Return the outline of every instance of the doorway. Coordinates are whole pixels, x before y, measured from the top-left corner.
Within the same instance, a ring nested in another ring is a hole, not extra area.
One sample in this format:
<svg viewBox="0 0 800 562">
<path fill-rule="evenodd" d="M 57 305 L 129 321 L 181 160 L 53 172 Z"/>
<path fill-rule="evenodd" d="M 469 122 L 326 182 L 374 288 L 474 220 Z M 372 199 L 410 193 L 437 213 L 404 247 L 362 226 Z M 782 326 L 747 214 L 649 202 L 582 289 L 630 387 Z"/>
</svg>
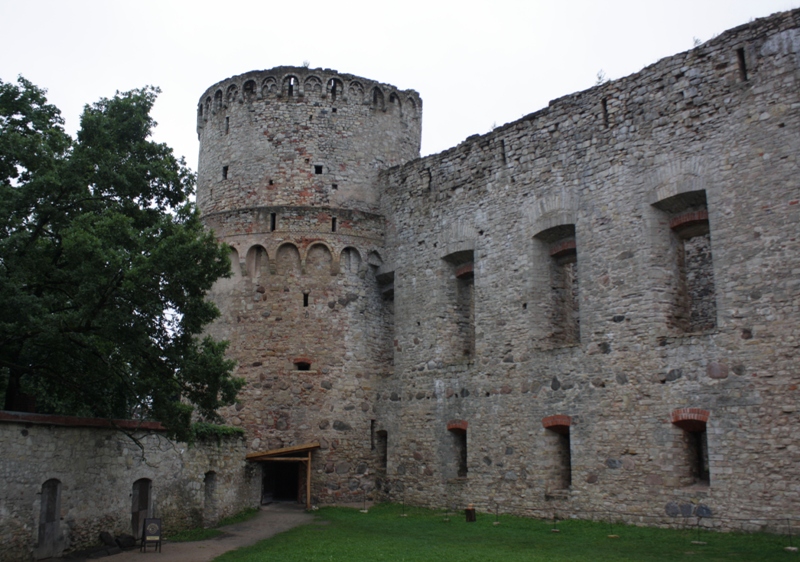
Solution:
<svg viewBox="0 0 800 562">
<path fill-rule="evenodd" d="M 64 547 L 63 541 L 60 535 L 60 524 L 61 482 L 56 479 L 49 479 L 42 485 L 37 547 L 34 554 L 36 560 L 60 555 Z"/>
<path fill-rule="evenodd" d="M 144 519 L 150 516 L 151 498 L 151 480 L 145 478 L 137 480 L 133 485 L 131 497 L 132 499 L 131 514 L 132 534 L 137 540 L 141 538 Z"/>
<path fill-rule="evenodd" d="M 276 501 L 299 501 L 300 466 L 301 462 L 262 462 L 262 504 L 267 504 Z"/>
</svg>

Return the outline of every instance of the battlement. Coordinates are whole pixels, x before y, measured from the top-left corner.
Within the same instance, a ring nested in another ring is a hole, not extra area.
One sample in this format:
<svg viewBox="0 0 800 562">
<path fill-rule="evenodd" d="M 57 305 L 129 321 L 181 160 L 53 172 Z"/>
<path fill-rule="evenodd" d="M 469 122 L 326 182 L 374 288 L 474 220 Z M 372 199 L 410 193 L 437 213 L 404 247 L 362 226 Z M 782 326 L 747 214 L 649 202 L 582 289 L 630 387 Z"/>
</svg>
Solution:
<svg viewBox="0 0 800 562">
<path fill-rule="evenodd" d="M 197 107 L 197 131 L 201 146 L 198 170 L 198 203 L 204 213 L 271 205 L 330 206 L 375 211 L 379 194 L 374 187 L 378 171 L 419 157 L 422 101 L 414 90 L 401 91 L 393 86 L 327 69 L 310 69 L 302 67 L 278 67 L 270 70 L 249 72 L 223 80 L 206 90 Z"/>
<path fill-rule="evenodd" d="M 253 71 L 225 79 L 208 88 L 200 98 L 197 111 L 198 131 L 210 117 L 225 110 L 232 104 L 277 101 L 318 104 L 324 102 L 338 105 L 364 105 L 376 110 L 394 114 L 401 118 L 418 120 L 421 116 L 422 100 L 415 90 L 400 90 L 391 85 L 348 74 L 343 74 L 331 69 L 281 66 L 267 70 Z"/>
</svg>

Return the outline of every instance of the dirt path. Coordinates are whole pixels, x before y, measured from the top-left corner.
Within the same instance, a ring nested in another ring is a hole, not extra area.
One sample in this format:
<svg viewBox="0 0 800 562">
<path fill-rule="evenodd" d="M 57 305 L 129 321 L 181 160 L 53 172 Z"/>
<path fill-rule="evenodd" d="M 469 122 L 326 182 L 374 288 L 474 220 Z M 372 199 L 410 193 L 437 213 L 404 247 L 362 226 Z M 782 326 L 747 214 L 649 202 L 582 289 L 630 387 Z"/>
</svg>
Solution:
<svg viewBox="0 0 800 562">
<path fill-rule="evenodd" d="M 306 512 L 301 504 L 277 503 L 266 506 L 262 506 L 260 512 L 252 519 L 245 522 L 220 528 L 223 534 L 216 538 L 202 541 L 173 543 L 167 541 L 162 544 L 162 550 L 160 554 L 156 552 L 152 559 L 155 562 L 208 562 L 228 551 L 253 544 L 299 525 L 311 523 L 315 516 Z M 137 549 L 101 559 L 110 562 L 143 562 L 151 558 L 142 558 L 146 556 Z M 152 555 L 153 551 L 152 546 L 147 553 Z"/>
</svg>

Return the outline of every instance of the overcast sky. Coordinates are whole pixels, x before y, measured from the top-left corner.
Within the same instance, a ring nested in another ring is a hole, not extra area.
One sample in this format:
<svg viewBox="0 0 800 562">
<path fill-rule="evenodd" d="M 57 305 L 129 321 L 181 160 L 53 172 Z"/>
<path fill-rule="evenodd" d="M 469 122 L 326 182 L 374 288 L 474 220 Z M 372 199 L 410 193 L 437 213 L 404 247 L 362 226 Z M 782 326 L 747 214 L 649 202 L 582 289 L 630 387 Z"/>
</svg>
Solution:
<svg viewBox="0 0 800 562">
<path fill-rule="evenodd" d="M 422 155 L 435 153 L 454 146 L 471 134 L 480 134 L 546 106 L 550 100 L 593 86 L 600 70 L 611 80 L 636 72 L 662 58 L 692 48 L 695 37 L 702 41 L 753 19 L 800 6 L 800 0 L 565 0 L 555 1 L 325 0 L 197 1 L 139 0 L 132 2 L 109 0 L 0 0 L 0 81 L 14 81 L 19 73 L 48 91 L 49 100 L 62 110 L 68 132 L 75 134 L 83 105 L 125 90 L 154 84 L 163 90 L 154 110 L 157 140 L 168 143 L 196 169 L 198 148 L 195 126 L 196 105 L 205 88 L 234 74 L 286 65 L 330 68 L 418 91 L 424 101 Z"/>
</svg>

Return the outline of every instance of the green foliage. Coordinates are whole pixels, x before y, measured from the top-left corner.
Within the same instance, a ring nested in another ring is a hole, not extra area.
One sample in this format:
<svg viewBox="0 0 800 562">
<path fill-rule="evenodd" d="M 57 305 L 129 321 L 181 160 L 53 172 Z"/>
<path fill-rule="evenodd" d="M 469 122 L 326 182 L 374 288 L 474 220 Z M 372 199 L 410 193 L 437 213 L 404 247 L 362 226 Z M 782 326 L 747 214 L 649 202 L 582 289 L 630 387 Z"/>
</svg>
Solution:
<svg viewBox="0 0 800 562">
<path fill-rule="evenodd" d="M 7 409 L 25 409 L 33 396 L 39 412 L 115 418 L 153 419 L 163 422 L 172 437 L 188 439 L 193 415 L 215 421 L 217 407 L 232 403 L 242 382 L 231 377 L 232 362 L 224 358 L 225 344 L 200 335 L 204 326 L 218 315 L 217 309 L 203 297 L 217 278 L 231 274 L 227 252 L 201 225 L 198 212 L 189 199 L 194 190 L 194 175 L 168 146 L 150 140 L 154 122 L 149 114 L 159 90 L 148 88 L 126 92 L 85 107 L 76 141 L 64 132 L 59 110 L 47 102 L 43 91 L 20 77 L 17 84 L 0 82 L 0 364 Z"/>
<path fill-rule="evenodd" d="M 192 435 L 194 440 L 207 442 L 212 440 L 218 442 L 226 438 L 240 438 L 244 436 L 244 430 L 240 428 L 222 425 L 212 424 L 205 422 L 192 423 Z"/>
<path fill-rule="evenodd" d="M 787 543 L 786 537 L 762 534 L 742 534 L 687 530 L 683 531 L 619 525 L 572 520 L 558 522 L 558 533 L 552 532 L 552 521 L 505 516 L 499 516 L 500 525 L 494 525 L 494 515 L 479 513 L 476 523 L 466 523 L 463 511 L 450 513 L 450 520 L 445 523 L 444 512 L 417 508 L 406 508 L 407 518 L 400 517 L 401 506 L 384 504 L 372 507 L 367 514 L 348 508 L 322 508 L 318 513 L 317 523 L 296 528 L 251 546 L 235 550 L 215 559 L 219 562 L 245 562 L 266 560 L 374 562 L 379 560 L 424 562 L 547 561 L 667 561 L 688 559 L 695 560 L 772 560 L 796 558 L 783 550 Z M 608 538 L 611 533 L 620 538 Z M 693 544 L 694 540 L 707 544 Z"/>
</svg>

